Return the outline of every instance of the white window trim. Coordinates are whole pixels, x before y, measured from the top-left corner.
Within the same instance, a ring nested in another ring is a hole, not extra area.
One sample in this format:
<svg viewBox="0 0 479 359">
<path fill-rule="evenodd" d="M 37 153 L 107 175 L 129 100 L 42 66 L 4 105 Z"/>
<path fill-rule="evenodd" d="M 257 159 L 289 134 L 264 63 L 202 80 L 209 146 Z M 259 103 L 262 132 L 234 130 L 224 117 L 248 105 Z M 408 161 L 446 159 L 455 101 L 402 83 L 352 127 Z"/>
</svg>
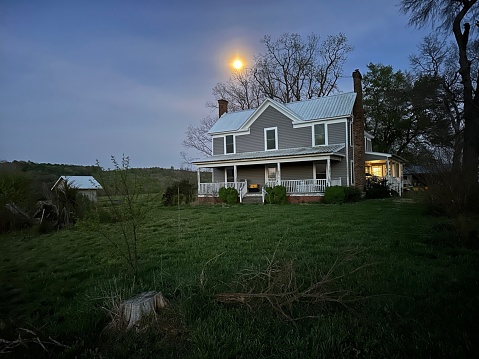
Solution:
<svg viewBox="0 0 479 359">
<path fill-rule="evenodd" d="M 236 136 L 234 135 L 225 135 L 223 141 L 224 149 L 223 153 L 226 154 L 236 154 Z M 228 136 L 232 136 L 233 138 L 233 152 L 231 153 L 227 153 L 226 150 L 226 137 Z"/>
<path fill-rule="evenodd" d="M 349 134 L 349 147 L 353 147 L 353 120 L 349 121 L 349 126 L 348 130 Z"/>
<path fill-rule="evenodd" d="M 354 170 L 354 162 L 352 159 L 350 162 L 350 185 L 354 185 L 355 181 Z"/>
<path fill-rule="evenodd" d="M 322 124 L 324 125 L 325 133 L 325 144 L 323 145 L 327 145 L 329 144 L 328 139 L 328 124 L 326 123 L 316 123 L 311 127 L 312 129 L 312 147 L 318 146 L 322 146 L 320 145 L 316 145 L 315 142 L 315 126 L 318 125 Z"/>
<path fill-rule="evenodd" d="M 279 148 L 278 143 L 278 128 L 276 127 L 272 127 L 268 128 L 264 128 L 264 145 L 265 151 L 269 151 L 276 150 Z M 275 148 L 273 149 L 268 149 L 267 146 L 267 131 L 269 131 L 270 130 L 274 130 L 275 132 Z"/>
</svg>

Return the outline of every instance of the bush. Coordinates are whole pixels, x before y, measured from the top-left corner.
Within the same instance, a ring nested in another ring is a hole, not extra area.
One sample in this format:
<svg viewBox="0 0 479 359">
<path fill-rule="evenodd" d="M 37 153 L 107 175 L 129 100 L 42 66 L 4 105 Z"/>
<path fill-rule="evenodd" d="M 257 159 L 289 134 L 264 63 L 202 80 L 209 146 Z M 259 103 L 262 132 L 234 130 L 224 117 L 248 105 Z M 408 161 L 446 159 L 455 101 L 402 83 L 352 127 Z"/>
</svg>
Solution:
<svg viewBox="0 0 479 359">
<path fill-rule="evenodd" d="M 387 198 L 391 197 L 391 191 L 387 183 L 387 179 L 369 179 L 366 183 L 366 198 L 371 199 Z"/>
<path fill-rule="evenodd" d="M 178 204 L 188 204 L 192 202 L 194 198 L 196 188 L 194 184 L 191 183 L 187 180 L 181 180 L 183 181 L 175 182 L 166 188 L 162 198 L 162 201 L 165 206 L 173 206 Z"/>
<path fill-rule="evenodd" d="M 362 191 L 356 187 L 352 186 L 350 187 L 345 187 L 345 201 L 348 202 L 357 202 L 361 200 L 362 198 Z"/>
<path fill-rule="evenodd" d="M 279 185 L 272 187 L 266 187 L 266 195 L 265 199 L 266 203 L 273 204 L 285 204 L 286 202 L 286 187 Z"/>
<path fill-rule="evenodd" d="M 235 188 L 229 187 L 230 188 L 222 187 L 219 191 L 219 196 L 223 203 L 230 204 L 230 205 L 235 204 L 238 202 L 238 192 Z"/>
<path fill-rule="evenodd" d="M 362 192 L 357 188 L 352 186 L 350 187 L 336 186 L 326 187 L 324 199 L 324 203 L 329 204 L 340 204 L 348 202 L 356 202 L 362 199 Z"/>
<path fill-rule="evenodd" d="M 347 187 L 339 186 L 329 186 L 331 187 L 326 187 L 325 192 L 324 199 L 324 203 L 329 204 L 341 204 L 345 202 L 346 200 L 346 191 L 345 191 Z"/>
</svg>

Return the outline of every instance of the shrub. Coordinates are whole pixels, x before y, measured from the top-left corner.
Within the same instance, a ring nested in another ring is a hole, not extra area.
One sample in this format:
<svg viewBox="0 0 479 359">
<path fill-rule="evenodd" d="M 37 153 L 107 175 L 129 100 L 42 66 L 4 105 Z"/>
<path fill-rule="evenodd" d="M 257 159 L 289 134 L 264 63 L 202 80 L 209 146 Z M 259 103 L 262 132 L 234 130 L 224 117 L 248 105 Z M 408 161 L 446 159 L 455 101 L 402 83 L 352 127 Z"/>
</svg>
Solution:
<svg viewBox="0 0 479 359">
<path fill-rule="evenodd" d="M 273 204 L 285 204 L 286 202 L 286 187 L 279 185 L 272 187 L 266 187 L 266 195 L 265 199 L 266 203 Z"/>
<path fill-rule="evenodd" d="M 371 199 L 387 198 L 391 196 L 391 192 L 386 179 L 369 179 L 366 183 L 366 198 Z"/>
<path fill-rule="evenodd" d="M 345 202 L 346 200 L 346 187 L 340 186 L 329 186 L 331 187 L 326 187 L 324 198 L 324 203 L 329 204 L 341 204 Z"/>
<path fill-rule="evenodd" d="M 230 188 L 222 187 L 219 191 L 219 196 L 222 201 L 223 202 L 231 205 L 232 204 L 236 204 L 238 200 L 238 192 L 235 188 L 229 187 Z"/>
<path fill-rule="evenodd" d="M 357 188 L 352 186 L 350 187 L 336 186 L 326 187 L 324 199 L 324 203 L 329 204 L 340 204 L 348 202 L 356 202 L 362 199 L 362 192 Z"/>
<path fill-rule="evenodd" d="M 188 204 L 192 202 L 194 197 L 195 191 L 195 185 L 191 183 L 187 180 L 183 180 L 181 181 L 175 182 L 166 188 L 162 198 L 162 201 L 165 206 L 173 206 L 179 204 Z"/>
<path fill-rule="evenodd" d="M 356 187 L 352 186 L 350 187 L 345 187 L 345 201 L 348 202 L 357 202 L 361 200 L 362 198 L 362 194 L 361 190 Z"/>
</svg>

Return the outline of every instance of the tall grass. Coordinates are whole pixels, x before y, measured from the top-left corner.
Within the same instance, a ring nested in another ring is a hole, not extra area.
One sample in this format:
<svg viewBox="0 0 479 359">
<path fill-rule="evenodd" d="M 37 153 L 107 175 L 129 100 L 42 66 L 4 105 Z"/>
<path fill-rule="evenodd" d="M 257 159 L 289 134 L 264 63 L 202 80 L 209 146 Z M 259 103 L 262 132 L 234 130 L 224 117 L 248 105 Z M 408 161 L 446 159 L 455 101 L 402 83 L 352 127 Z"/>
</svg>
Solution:
<svg viewBox="0 0 479 359">
<path fill-rule="evenodd" d="M 388 198 L 343 205 L 223 206 L 166 208 L 157 203 L 150 203 L 138 253 L 141 265 L 135 282 L 123 274 L 129 266 L 100 234 L 87 230 L 81 223 L 72 229 L 40 236 L 26 231 L 0 237 L 0 319 L 0 339 L 16 339 L 21 327 L 33 331 L 41 338 L 51 338 L 69 347 L 48 347 L 48 352 L 31 342 L 23 349 L 28 355 L 68 357 L 171 357 L 212 358 L 239 357 L 469 357 L 479 354 L 476 342 L 477 331 L 479 288 L 477 282 L 479 267 L 478 253 L 456 245 L 444 238 L 455 235 L 440 225 L 442 218 L 423 215 L 423 208 L 412 201 Z M 312 278 L 328 271 L 346 250 L 357 249 L 357 255 L 336 268 L 338 279 L 331 289 L 347 292 L 362 300 L 345 303 L 328 302 L 295 304 L 292 314 L 303 319 L 292 322 L 265 301 L 252 306 L 218 301 L 214 296 L 240 288 L 242 275 L 264 267 L 273 256 L 281 263 L 293 263 L 297 290 L 307 290 Z M 159 316 L 163 320 L 146 332 L 128 331 L 119 341 L 103 332 L 110 319 L 105 308 L 109 298 L 146 290 L 159 290 L 170 300 L 170 309 Z M 105 223 L 102 228 L 115 235 L 115 226 Z"/>
</svg>

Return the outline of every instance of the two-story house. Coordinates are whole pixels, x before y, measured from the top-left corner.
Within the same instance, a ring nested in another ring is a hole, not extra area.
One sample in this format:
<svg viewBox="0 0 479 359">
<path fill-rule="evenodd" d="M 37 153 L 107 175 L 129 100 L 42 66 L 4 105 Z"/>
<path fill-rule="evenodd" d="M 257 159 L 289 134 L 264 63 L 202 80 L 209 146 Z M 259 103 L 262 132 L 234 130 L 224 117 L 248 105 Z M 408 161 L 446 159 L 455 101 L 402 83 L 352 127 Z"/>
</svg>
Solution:
<svg viewBox="0 0 479 359">
<path fill-rule="evenodd" d="M 219 119 L 211 128 L 208 133 L 212 138 L 212 156 L 194 162 L 198 169 L 198 196 L 200 202 L 206 202 L 218 196 L 218 192 L 221 187 L 234 187 L 238 190 L 241 202 L 246 196 L 262 196 L 263 188 L 279 184 L 286 187 L 288 202 L 309 202 L 321 200 L 327 186 L 337 185 L 364 188 L 366 174 L 387 178 L 389 183 L 400 193 L 401 189 L 402 169 L 404 161 L 400 157 L 390 154 L 373 152 L 371 145 L 372 136 L 364 131 L 364 118 L 362 100 L 361 75 L 357 69 L 353 74 L 354 92 L 283 104 L 268 98 L 258 108 L 231 113 L 227 113 L 227 101 L 219 100 Z M 203 168 L 212 168 L 212 183 L 200 183 L 199 171 Z"/>
</svg>

